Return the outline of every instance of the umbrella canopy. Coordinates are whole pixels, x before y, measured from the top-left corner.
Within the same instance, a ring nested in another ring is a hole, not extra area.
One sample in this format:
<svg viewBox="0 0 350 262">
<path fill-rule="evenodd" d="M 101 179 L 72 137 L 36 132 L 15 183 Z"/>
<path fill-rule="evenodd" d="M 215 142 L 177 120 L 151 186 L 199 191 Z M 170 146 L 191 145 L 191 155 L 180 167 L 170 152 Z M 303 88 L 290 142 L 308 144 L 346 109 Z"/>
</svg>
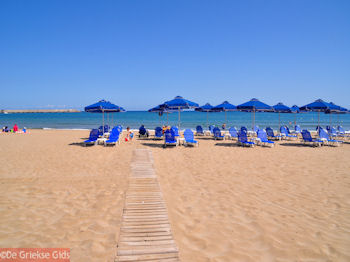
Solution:
<svg viewBox="0 0 350 262">
<path fill-rule="evenodd" d="M 332 126 L 332 114 L 334 113 L 338 114 L 343 114 L 347 112 L 347 109 L 338 105 L 334 104 L 336 103 L 331 102 L 329 103 L 330 107 L 329 109 L 325 111 L 326 114 L 330 114 L 329 116 L 330 120 L 330 124 L 328 125 Z M 339 121 L 339 115 L 338 116 L 338 123 Z"/>
<path fill-rule="evenodd" d="M 99 113 L 110 112 L 125 112 L 125 109 L 110 102 L 105 100 L 100 100 L 100 101 L 96 103 L 85 107 L 85 112 Z"/>
<path fill-rule="evenodd" d="M 154 112 L 159 113 L 157 114 L 161 117 L 165 112 L 167 115 L 167 125 L 168 123 L 168 113 L 170 113 L 174 112 L 174 110 L 170 110 L 165 104 L 161 104 L 148 110 L 148 112 Z"/>
<path fill-rule="evenodd" d="M 252 127 L 252 129 L 254 129 L 255 123 L 255 113 L 256 111 L 265 112 L 272 112 L 274 111 L 273 107 L 270 106 L 262 102 L 255 98 L 254 98 L 249 101 L 245 103 L 241 104 L 237 106 L 237 110 L 244 111 L 249 111 L 253 112 Z"/>
<path fill-rule="evenodd" d="M 280 113 L 291 113 L 291 109 L 287 106 L 285 105 L 281 102 L 279 102 L 279 103 L 273 106 L 275 112 L 278 112 L 279 116 L 279 130 L 281 125 L 280 122 Z"/>
<path fill-rule="evenodd" d="M 206 112 L 211 112 L 211 109 L 214 107 L 208 103 L 206 103 L 206 104 L 195 109 L 195 111 Z"/>
<path fill-rule="evenodd" d="M 335 104 L 332 102 L 329 103 L 331 106 L 330 110 L 333 111 L 337 111 L 337 113 L 343 113 L 349 111 L 345 108 Z"/>
<path fill-rule="evenodd" d="M 275 112 L 285 113 L 289 113 L 291 112 L 291 108 L 290 108 L 282 103 L 280 101 L 279 103 L 273 106 Z"/>
<path fill-rule="evenodd" d="M 272 112 L 274 111 L 273 107 L 270 106 L 262 102 L 255 98 L 254 98 L 249 101 L 245 103 L 241 104 L 237 106 L 237 109 L 243 111 L 257 111 L 268 112 Z"/>
<path fill-rule="evenodd" d="M 326 102 L 321 99 L 319 99 L 313 102 L 308 104 L 301 107 L 300 106 L 300 110 L 305 111 L 313 111 L 324 112 L 332 107 L 329 103 Z"/>
<path fill-rule="evenodd" d="M 215 112 L 220 112 L 224 111 L 225 113 L 225 122 L 227 125 L 227 119 L 226 112 L 229 111 L 234 111 L 236 110 L 236 106 L 233 106 L 235 105 L 229 103 L 228 101 L 224 101 L 224 102 L 212 108 L 212 111 Z"/>
<path fill-rule="evenodd" d="M 326 102 L 321 99 L 318 99 L 313 102 L 308 104 L 301 107 L 300 108 L 301 111 L 317 111 L 318 113 L 318 127 L 320 127 L 320 112 L 325 112 L 328 110 L 336 110 L 336 107 Z"/>
<path fill-rule="evenodd" d="M 299 107 L 297 105 L 293 105 L 290 109 L 291 109 L 291 112 L 295 113 L 299 113 L 300 111 Z"/>
<path fill-rule="evenodd" d="M 195 109 L 195 111 L 204 112 L 208 113 L 207 114 L 207 119 L 206 124 L 208 127 L 208 114 L 209 112 L 213 112 L 212 110 L 213 106 L 208 103 L 206 103 L 206 104 Z"/>
<path fill-rule="evenodd" d="M 104 114 L 105 112 L 108 113 L 125 112 L 125 109 L 110 102 L 105 100 L 100 100 L 100 101 L 96 103 L 85 107 L 84 110 L 85 112 L 98 113 L 102 113 L 102 123 L 104 127 Z"/>
<path fill-rule="evenodd" d="M 164 104 L 171 110 L 178 110 L 179 115 L 178 120 L 179 130 L 180 128 L 180 122 L 181 118 L 180 113 L 181 109 L 191 109 L 199 107 L 199 106 L 197 103 L 187 100 L 180 96 L 176 96 L 173 100 L 167 101 Z"/>
<path fill-rule="evenodd" d="M 212 108 L 212 111 L 220 112 L 221 111 L 234 111 L 236 110 L 236 106 L 233 106 L 235 105 L 229 103 L 228 101 L 224 101 L 224 102 Z"/>
<path fill-rule="evenodd" d="M 196 108 L 200 106 L 197 103 L 187 100 L 180 96 L 176 96 L 173 100 L 167 101 L 164 104 L 170 109 L 176 109 L 176 110 L 180 108 L 181 109 L 187 109 Z"/>
</svg>

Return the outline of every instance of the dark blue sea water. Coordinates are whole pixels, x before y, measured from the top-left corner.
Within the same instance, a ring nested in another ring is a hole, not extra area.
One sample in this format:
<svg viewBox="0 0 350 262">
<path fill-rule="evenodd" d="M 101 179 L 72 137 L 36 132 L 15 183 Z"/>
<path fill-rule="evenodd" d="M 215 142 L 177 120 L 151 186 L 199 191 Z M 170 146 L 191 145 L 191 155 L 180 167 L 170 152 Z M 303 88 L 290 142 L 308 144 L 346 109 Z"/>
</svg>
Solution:
<svg viewBox="0 0 350 262">
<path fill-rule="evenodd" d="M 11 127 L 16 123 L 19 127 L 36 128 L 73 129 L 89 129 L 97 127 L 102 124 L 102 114 L 81 112 L 79 113 L 39 113 L 5 114 L 0 114 L 0 126 L 7 126 Z M 125 127 L 136 128 L 143 124 L 150 129 L 163 124 L 167 124 L 167 115 L 160 116 L 156 113 L 151 113 L 143 111 L 128 111 L 130 112 L 110 114 L 107 118 L 105 114 L 105 122 L 111 125 L 121 124 Z M 221 126 L 225 121 L 225 113 L 205 113 L 190 111 L 181 112 L 181 128 L 195 128 L 198 124 L 207 127 L 207 114 L 208 116 L 208 123 Z M 302 128 L 315 129 L 318 119 L 318 113 L 313 112 L 308 113 L 292 114 L 280 114 L 281 124 L 294 125 L 295 120 Z M 248 127 L 252 127 L 252 114 L 244 112 L 227 112 L 227 126 L 234 126 L 239 127 L 243 125 Z M 321 113 L 320 118 L 321 126 L 325 126 L 330 124 L 330 116 L 333 125 L 341 125 L 350 130 L 350 114 L 332 114 L 332 115 Z M 262 127 L 270 126 L 278 129 L 279 119 L 278 113 L 256 113 L 255 118 L 256 124 Z M 178 125 L 178 112 L 168 114 L 168 125 Z"/>
</svg>

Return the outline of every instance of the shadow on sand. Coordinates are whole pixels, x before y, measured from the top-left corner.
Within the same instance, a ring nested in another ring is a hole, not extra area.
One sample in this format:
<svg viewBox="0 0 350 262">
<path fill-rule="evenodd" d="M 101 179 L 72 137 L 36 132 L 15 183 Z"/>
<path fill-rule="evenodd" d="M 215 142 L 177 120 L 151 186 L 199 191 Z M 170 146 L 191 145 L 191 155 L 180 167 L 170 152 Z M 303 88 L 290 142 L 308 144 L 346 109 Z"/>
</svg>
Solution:
<svg viewBox="0 0 350 262">
<path fill-rule="evenodd" d="M 141 143 L 141 145 L 155 148 L 164 148 L 164 144 L 162 143 Z"/>
<path fill-rule="evenodd" d="M 86 144 L 86 146 L 84 142 L 76 142 L 68 144 L 71 146 L 78 146 L 85 147 L 92 146 L 95 144 Z"/>
<path fill-rule="evenodd" d="M 230 147 L 239 147 L 239 145 L 237 143 L 233 142 L 229 143 L 225 142 L 221 143 L 216 143 L 215 146 Z"/>
<path fill-rule="evenodd" d="M 311 145 L 301 143 L 297 143 L 293 142 L 295 143 L 279 143 L 279 145 L 283 146 L 298 147 L 314 147 Z"/>
</svg>

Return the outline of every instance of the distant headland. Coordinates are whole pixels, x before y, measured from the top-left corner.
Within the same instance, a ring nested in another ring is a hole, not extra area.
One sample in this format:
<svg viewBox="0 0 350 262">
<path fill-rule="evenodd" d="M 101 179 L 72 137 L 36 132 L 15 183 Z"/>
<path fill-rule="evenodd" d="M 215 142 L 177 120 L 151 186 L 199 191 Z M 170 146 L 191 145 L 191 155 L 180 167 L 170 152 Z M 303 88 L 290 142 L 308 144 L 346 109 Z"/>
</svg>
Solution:
<svg viewBox="0 0 350 262">
<path fill-rule="evenodd" d="M 6 114 L 13 113 L 72 113 L 81 112 L 80 110 L 74 109 L 37 109 L 33 110 L 29 109 L 27 110 L 0 110 L 0 113 Z"/>
</svg>

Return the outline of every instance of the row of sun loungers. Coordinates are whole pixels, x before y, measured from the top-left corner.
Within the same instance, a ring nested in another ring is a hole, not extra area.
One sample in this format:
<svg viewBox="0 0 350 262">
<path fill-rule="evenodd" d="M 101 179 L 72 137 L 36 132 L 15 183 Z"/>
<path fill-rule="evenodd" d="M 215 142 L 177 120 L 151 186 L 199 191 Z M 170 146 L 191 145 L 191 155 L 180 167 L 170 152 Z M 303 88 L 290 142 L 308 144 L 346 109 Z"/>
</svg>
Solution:
<svg viewBox="0 0 350 262">
<path fill-rule="evenodd" d="M 318 146 L 326 145 L 339 146 L 344 142 L 336 138 L 350 138 L 349 134 L 341 127 L 338 127 L 338 131 L 333 127 L 321 128 L 317 128 L 318 138 L 313 138 L 308 130 L 301 130 L 300 126 L 297 125 L 292 133 L 287 126 L 280 126 L 280 134 L 275 134 L 272 128 L 261 129 L 255 125 L 254 131 L 248 131 L 247 127 L 242 127 L 237 131 L 236 127 L 232 127 L 227 131 L 223 132 L 217 127 L 209 126 L 210 135 L 216 140 L 223 140 L 227 139 L 236 140 L 238 145 L 252 147 L 259 145 L 273 147 L 275 143 L 273 140 L 295 140 L 300 137 L 302 143 L 307 145 Z M 160 127 L 155 128 L 154 139 L 164 139 L 164 147 L 171 146 L 177 146 L 182 142 L 183 145 L 199 146 L 198 141 L 194 139 L 194 132 L 190 129 L 186 129 L 181 138 L 179 132 L 178 127 L 174 126 L 163 133 L 163 129 Z M 111 145 L 115 145 L 120 142 L 120 135 L 123 127 L 119 126 L 114 127 L 109 133 L 110 128 L 107 126 L 101 127 L 98 129 L 92 129 L 88 140 L 84 141 L 84 145 L 94 145 L 101 141 L 103 142 L 105 146 Z M 149 132 L 142 125 L 139 130 L 139 137 L 149 137 Z M 204 132 L 202 126 L 196 126 L 196 136 L 198 136 L 209 134 Z"/>
<path fill-rule="evenodd" d="M 110 130 L 109 126 L 105 125 L 104 127 L 99 127 L 99 129 L 92 129 L 90 132 L 89 139 L 84 141 L 84 146 L 91 145 L 95 145 L 100 141 L 104 142 L 104 146 L 113 145 L 117 145 L 115 144 L 120 143 L 120 135 L 122 132 L 122 126 L 118 126 L 114 127 L 111 131 L 108 130 Z"/>
</svg>

